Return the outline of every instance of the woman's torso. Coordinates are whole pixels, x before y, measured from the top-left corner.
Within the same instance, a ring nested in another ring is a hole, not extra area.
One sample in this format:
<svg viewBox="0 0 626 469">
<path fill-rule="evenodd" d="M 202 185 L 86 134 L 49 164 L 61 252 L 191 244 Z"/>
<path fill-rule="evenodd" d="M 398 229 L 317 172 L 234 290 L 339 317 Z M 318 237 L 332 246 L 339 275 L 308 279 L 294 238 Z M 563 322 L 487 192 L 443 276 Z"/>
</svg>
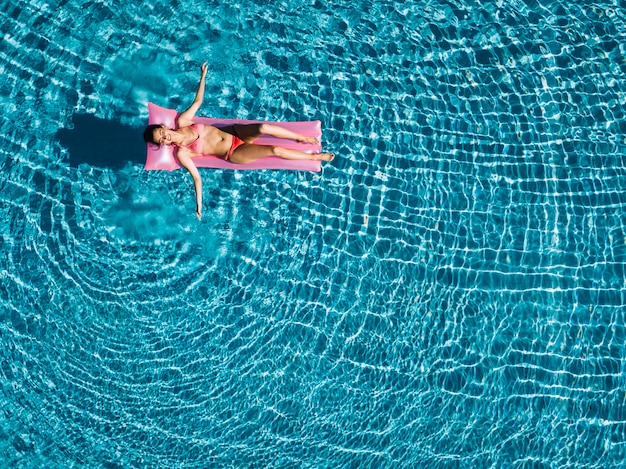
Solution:
<svg viewBox="0 0 626 469">
<path fill-rule="evenodd" d="M 181 147 L 189 149 L 191 153 L 191 157 L 203 155 L 214 155 L 224 157 L 227 153 L 231 144 L 232 136 L 211 125 L 207 125 L 194 123 L 188 126 L 180 127 L 179 130 L 182 130 L 190 141 L 187 145 L 181 145 Z"/>
</svg>

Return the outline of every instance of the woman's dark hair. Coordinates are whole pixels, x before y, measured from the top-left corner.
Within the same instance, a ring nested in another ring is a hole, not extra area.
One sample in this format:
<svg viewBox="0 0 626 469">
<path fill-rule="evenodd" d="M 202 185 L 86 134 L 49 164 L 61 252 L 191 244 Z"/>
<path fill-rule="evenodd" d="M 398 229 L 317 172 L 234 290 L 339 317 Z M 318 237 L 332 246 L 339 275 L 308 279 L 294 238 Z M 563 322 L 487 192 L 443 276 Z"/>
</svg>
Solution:
<svg viewBox="0 0 626 469">
<path fill-rule="evenodd" d="M 158 124 L 151 124 L 146 127 L 143 134 L 143 138 L 146 143 L 151 143 L 156 145 L 159 146 L 158 142 L 154 141 L 154 131 L 162 126 Z"/>
</svg>

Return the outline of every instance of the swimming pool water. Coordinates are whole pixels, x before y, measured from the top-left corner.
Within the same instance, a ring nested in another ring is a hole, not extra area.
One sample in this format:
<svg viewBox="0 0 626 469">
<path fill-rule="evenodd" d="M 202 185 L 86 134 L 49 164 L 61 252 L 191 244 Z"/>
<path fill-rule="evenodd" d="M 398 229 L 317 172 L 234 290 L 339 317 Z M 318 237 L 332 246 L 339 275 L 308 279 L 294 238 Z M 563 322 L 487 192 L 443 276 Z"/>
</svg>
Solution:
<svg viewBox="0 0 626 469">
<path fill-rule="evenodd" d="M 281 467 L 623 467 L 626 456 L 625 362 L 626 160 L 626 11 L 619 2 L 427 2 L 345 1 L 233 2 L 165 1 L 120 3 L 1 1 L 0 16 L 0 185 L 1 241 L 0 290 L 0 460 L 2 467 Z M 210 62 L 203 115 L 274 120 L 322 119 L 325 146 L 339 155 L 318 174 L 274 171 L 230 172 L 202 170 L 205 192 L 203 222 L 196 221 L 190 176 L 182 172 L 145 172 L 140 134 L 147 120 L 147 101 L 179 109 L 189 104 L 196 89 L 200 62 Z"/>
</svg>

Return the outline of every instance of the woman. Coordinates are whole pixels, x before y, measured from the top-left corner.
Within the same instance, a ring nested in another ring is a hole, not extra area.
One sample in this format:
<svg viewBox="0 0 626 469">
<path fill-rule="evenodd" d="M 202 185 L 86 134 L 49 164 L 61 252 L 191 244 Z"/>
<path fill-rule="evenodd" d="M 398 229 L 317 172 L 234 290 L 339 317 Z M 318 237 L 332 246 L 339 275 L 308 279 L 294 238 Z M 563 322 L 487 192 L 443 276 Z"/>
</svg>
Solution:
<svg viewBox="0 0 626 469">
<path fill-rule="evenodd" d="M 318 143 L 318 138 L 301 135 L 275 125 L 267 124 L 234 125 L 220 129 L 213 126 L 194 123 L 192 119 L 203 102 L 205 86 L 204 82 L 208 67 L 206 61 L 201 67 L 201 78 L 195 98 L 191 106 L 176 118 L 176 129 L 170 129 L 163 125 L 149 125 L 144 132 L 144 141 L 160 145 L 176 145 L 176 157 L 180 163 L 193 177 L 196 196 L 196 214 L 199 220 L 202 216 L 202 181 L 198 170 L 193 161 L 194 157 L 210 154 L 215 155 L 236 164 L 246 164 L 267 156 L 274 155 L 287 159 L 317 159 L 331 162 L 335 155 L 331 153 L 310 154 L 295 150 L 274 146 L 258 145 L 251 142 L 261 135 L 268 135 L 279 138 L 289 139 L 312 144 Z"/>
</svg>

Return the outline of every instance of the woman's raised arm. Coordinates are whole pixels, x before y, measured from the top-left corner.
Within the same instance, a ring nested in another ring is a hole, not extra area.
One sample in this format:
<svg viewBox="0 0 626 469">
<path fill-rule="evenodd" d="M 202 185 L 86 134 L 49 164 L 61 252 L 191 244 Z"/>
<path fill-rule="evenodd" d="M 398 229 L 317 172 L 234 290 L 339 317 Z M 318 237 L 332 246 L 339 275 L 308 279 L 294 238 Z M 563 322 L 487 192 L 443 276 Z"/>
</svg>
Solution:
<svg viewBox="0 0 626 469">
<path fill-rule="evenodd" d="M 178 128 L 187 126 L 193 124 L 192 119 L 196 113 L 203 102 L 205 86 L 205 79 L 208 68 L 208 63 L 206 62 L 201 65 L 201 76 L 197 91 L 193 102 L 190 107 L 179 115 L 177 119 Z"/>
</svg>

